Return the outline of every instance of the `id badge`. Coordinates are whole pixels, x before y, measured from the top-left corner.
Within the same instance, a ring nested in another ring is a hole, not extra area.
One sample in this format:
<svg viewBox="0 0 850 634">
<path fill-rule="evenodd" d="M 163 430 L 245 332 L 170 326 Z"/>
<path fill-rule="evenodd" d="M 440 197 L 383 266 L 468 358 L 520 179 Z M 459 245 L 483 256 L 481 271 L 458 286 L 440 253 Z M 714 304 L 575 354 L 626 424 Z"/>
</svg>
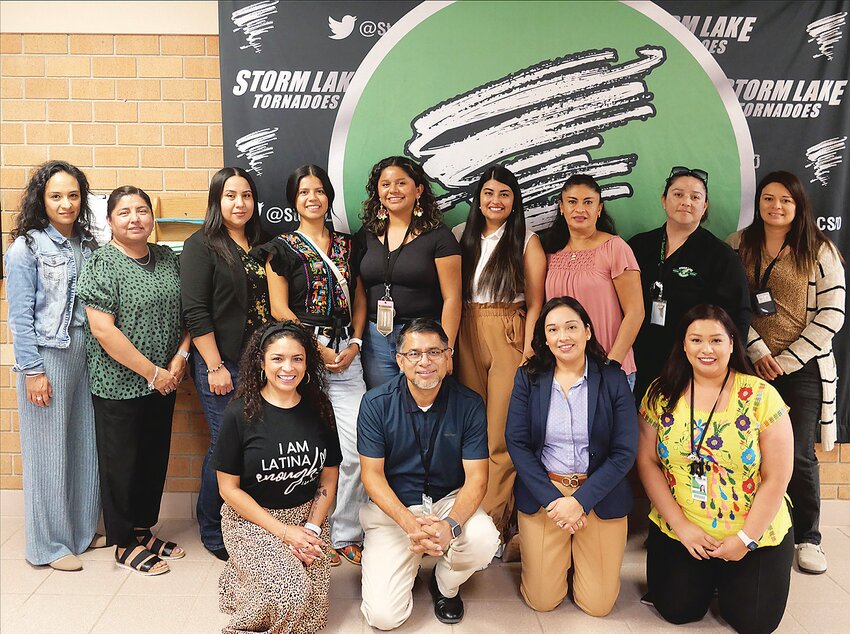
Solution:
<svg viewBox="0 0 850 634">
<path fill-rule="evenodd" d="M 764 289 L 753 294 L 752 299 L 752 304 L 753 310 L 757 315 L 764 316 L 774 315 L 777 311 L 775 302 L 769 289 Z"/>
<path fill-rule="evenodd" d="M 377 304 L 377 311 L 376 328 L 379 333 L 386 337 L 393 331 L 395 310 L 394 309 L 394 303 L 392 299 L 380 299 Z"/>
<path fill-rule="evenodd" d="M 655 325 L 664 326 L 666 319 L 666 300 L 660 299 L 652 300 L 651 308 L 650 323 Z"/>
<path fill-rule="evenodd" d="M 431 515 L 433 512 L 433 502 L 431 497 L 423 492 L 422 497 L 422 507 L 424 515 Z"/>
<path fill-rule="evenodd" d="M 699 502 L 707 502 L 707 475 L 698 476 L 700 475 L 692 475 L 691 488 L 692 499 Z"/>
</svg>

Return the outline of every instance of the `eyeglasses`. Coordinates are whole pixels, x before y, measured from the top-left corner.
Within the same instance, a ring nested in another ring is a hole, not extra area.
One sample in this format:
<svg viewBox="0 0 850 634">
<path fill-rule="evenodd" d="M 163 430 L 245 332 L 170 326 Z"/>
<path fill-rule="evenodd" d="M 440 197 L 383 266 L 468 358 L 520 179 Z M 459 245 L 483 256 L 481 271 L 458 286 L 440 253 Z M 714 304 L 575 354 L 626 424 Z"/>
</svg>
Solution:
<svg viewBox="0 0 850 634">
<path fill-rule="evenodd" d="M 412 350 L 405 353 L 399 352 L 398 354 L 405 357 L 410 363 L 418 363 L 422 358 L 426 354 L 429 360 L 437 360 L 441 358 L 446 351 L 452 352 L 452 348 L 448 347 L 447 348 L 439 349 L 434 348 L 423 352 L 418 350 Z"/>
<path fill-rule="evenodd" d="M 696 168 L 689 168 L 685 166 L 674 166 L 671 170 L 668 180 L 678 176 L 692 176 L 701 180 L 707 186 L 708 179 L 709 175 L 707 171 Z"/>
</svg>

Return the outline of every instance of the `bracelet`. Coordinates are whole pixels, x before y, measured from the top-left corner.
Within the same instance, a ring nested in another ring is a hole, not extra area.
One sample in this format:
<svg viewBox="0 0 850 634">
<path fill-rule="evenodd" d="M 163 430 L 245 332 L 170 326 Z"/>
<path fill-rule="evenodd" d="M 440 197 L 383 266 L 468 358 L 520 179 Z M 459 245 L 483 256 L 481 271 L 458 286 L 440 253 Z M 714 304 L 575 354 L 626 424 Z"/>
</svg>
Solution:
<svg viewBox="0 0 850 634">
<path fill-rule="evenodd" d="M 152 378 L 148 383 L 148 388 L 152 391 L 156 389 L 155 386 L 155 382 L 158 375 L 159 366 L 155 366 L 155 370 L 154 374 Z"/>
<path fill-rule="evenodd" d="M 304 528 L 313 532 L 317 537 L 321 535 L 321 531 L 320 527 L 310 522 L 306 522 L 304 525 Z"/>
<path fill-rule="evenodd" d="M 354 344 L 358 345 L 358 349 L 362 349 L 362 339 L 354 337 L 350 337 L 348 341 L 349 345 Z"/>
<path fill-rule="evenodd" d="M 176 354 L 177 355 L 181 356 L 182 358 L 188 362 L 190 354 L 188 351 L 178 350 Z"/>
<path fill-rule="evenodd" d="M 205 371 L 208 375 L 216 372 L 225 366 L 224 361 L 222 360 L 217 367 L 210 369 L 209 368 Z"/>
</svg>

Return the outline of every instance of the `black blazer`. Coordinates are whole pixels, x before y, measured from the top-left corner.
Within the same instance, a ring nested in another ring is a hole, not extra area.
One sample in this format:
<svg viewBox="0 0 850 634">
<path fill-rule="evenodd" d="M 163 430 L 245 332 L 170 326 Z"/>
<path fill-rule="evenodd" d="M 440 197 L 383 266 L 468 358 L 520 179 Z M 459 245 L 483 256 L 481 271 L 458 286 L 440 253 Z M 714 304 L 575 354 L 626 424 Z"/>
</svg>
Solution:
<svg viewBox="0 0 850 634">
<path fill-rule="evenodd" d="M 623 371 L 613 366 L 601 366 L 588 357 L 588 403 L 589 455 L 588 478 L 573 495 L 587 514 L 593 509 L 602 520 L 623 517 L 632 509 L 633 497 L 626 476 L 635 462 L 638 438 L 637 415 L 632 394 Z M 506 424 L 506 441 L 508 450 L 517 472 L 515 494 L 518 510 L 531 515 L 563 495 L 550 479 L 541 459 L 555 371 L 549 371 L 530 381 L 525 369 L 521 367 L 517 371 Z"/>
<path fill-rule="evenodd" d="M 227 243 L 235 262 L 229 265 L 212 250 L 201 228 L 185 241 L 180 260 L 181 297 L 183 317 L 192 339 L 213 332 L 222 358 L 235 363 L 239 361 L 245 331 L 247 308 L 247 277 L 235 244 L 229 239 Z"/>
</svg>

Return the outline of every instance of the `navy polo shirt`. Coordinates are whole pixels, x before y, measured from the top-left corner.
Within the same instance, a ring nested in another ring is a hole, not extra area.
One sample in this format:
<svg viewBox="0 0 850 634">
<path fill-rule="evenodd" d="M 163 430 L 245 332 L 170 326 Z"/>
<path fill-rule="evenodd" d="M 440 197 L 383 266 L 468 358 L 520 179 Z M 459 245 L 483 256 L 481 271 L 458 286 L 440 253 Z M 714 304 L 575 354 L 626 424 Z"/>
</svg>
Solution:
<svg viewBox="0 0 850 634">
<path fill-rule="evenodd" d="M 423 450 L 427 451 L 433 428 L 443 411 L 431 461 L 431 497 L 435 502 L 463 485 L 465 480 L 462 460 L 488 459 L 487 423 L 484 405 L 480 396 L 448 375 L 443 381 L 436 400 L 428 411 L 424 412 L 417 406 L 408 389 L 406 376 L 401 376 L 367 392 L 361 402 L 358 419 L 358 451 L 362 456 L 384 459 L 384 473 L 390 487 L 405 506 L 421 504 L 424 491 L 425 474 L 414 429 L 418 431 Z"/>
</svg>

